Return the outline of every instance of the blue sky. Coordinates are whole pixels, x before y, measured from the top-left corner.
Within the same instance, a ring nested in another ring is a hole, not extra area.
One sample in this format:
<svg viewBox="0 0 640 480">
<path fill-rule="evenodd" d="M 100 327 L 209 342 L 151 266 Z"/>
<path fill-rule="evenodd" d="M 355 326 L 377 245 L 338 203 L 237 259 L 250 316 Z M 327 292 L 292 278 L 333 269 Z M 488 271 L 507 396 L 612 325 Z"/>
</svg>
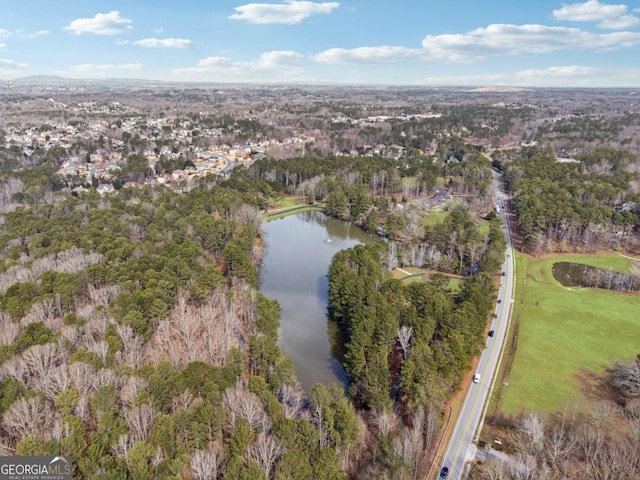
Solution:
<svg viewBox="0 0 640 480">
<path fill-rule="evenodd" d="M 136 78 L 162 80 L 263 83 L 281 82 L 418 85 L 481 85 L 610 87 L 623 86 L 640 87 L 640 3 L 605 3 L 599 0 L 576 2 L 516 0 L 350 0 L 322 1 L 162 0 L 107 1 L 97 0 L 0 0 L 0 78 L 9 79 L 33 75 L 57 75 L 74 78 Z"/>
</svg>

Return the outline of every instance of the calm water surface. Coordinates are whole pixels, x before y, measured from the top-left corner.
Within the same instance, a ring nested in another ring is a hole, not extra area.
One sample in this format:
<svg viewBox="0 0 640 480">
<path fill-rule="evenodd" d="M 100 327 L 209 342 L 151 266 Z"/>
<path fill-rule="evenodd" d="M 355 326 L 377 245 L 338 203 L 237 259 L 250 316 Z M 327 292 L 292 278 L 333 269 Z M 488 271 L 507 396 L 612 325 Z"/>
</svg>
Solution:
<svg viewBox="0 0 640 480">
<path fill-rule="evenodd" d="M 575 286 L 584 287 L 603 288 L 607 289 L 627 292 L 640 290 L 640 279 L 631 275 L 610 270 L 601 269 L 583 264 L 568 262 L 558 262 L 553 265 L 552 270 L 553 277 L 564 286 L 569 287 Z"/>
<path fill-rule="evenodd" d="M 367 241 L 372 238 L 357 227 L 326 216 L 320 212 L 305 212 L 269 222 L 264 225 L 266 252 L 263 262 L 261 280 L 261 292 L 277 300 L 281 307 L 281 319 L 280 342 L 285 354 L 293 360 L 298 378 L 308 395 L 313 384 L 337 382 L 346 388 L 348 384 L 347 376 L 339 361 L 343 348 L 340 332 L 336 325 L 328 320 L 327 313 L 328 284 L 327 279 L 328 268 L 332 258 L 337 252 Z"/>
</svg>

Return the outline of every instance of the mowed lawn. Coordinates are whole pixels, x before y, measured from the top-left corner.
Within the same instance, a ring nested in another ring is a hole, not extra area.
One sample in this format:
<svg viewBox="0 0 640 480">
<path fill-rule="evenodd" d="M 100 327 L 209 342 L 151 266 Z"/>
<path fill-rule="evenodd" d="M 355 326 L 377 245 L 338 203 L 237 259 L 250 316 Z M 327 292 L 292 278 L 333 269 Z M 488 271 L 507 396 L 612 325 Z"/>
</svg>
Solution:
<svg viewBox="0 0 640 480">
<path fill-rule="evenodd" d="M 274 210 L 290 208 L 295 206 L 307 204 L 307 198 L 303 196 L 284 196 L 275 201 L 274 201 L 270 207 L 270 209 Z"/>
<path fill-rule="evenodd" d="M 432 226 L 438 223 L 442 223 L 444 219 L 445 219 L 449 212 L 445 211 L 439 211 L 430 213 L 425 217 L 424 217 L 422 222 L 423 226 Z"/>
<path fill-rule="evenodd" d="M 392 277 L 398 279 L 404 279 L 404 283 L 423 282 L 428 281 L 430 275 L 438 273 L 434 270 L 415 267 L 395 268 L 392 273 Z M 459 278 L 449 276 L 447 287 L 453 291 L 458 291 L 460 287 L 460 282 L 463 281 Z"/>
<path fill-rule="evenodd" d="M 513 414 L 525 409 L 540 411 L 561 411 L 568 407 L 584 408 L 590 397 L 584 380 L 593 377 L 584 372 L 602 373 L 603 369 L 617 361 L 626 361 L 640 353 L 640 295 L 623 294 L 599 289 L 564 287 L 554 279 L 551 270 L 554 263 L 561 261 L 582 263 L 602 268 L 612 268 L 617 271 L 629 272 L 630 260 L 616 254 L 592 256 L 572 255 L 561 255 L 539 259 L 517 254 L 517 290 L 512 321 L 520 317 L 517 349 L 500 408 L 504 413 Z"/>
<path fill-rule="evenodd" d="M 450 212 L 448 211 L 438 211 L 429 213 L 426 217 L 424 217 L 422 222 L 423 226 L 429 227 L 434 225 L 438 223 L 442 223 L 446 217 Z M 478 233 L 484 237 L 488 236 L 489 232 L 489 222 L 481 218 L 477 221 L 478 225 Z"/>
</svg>

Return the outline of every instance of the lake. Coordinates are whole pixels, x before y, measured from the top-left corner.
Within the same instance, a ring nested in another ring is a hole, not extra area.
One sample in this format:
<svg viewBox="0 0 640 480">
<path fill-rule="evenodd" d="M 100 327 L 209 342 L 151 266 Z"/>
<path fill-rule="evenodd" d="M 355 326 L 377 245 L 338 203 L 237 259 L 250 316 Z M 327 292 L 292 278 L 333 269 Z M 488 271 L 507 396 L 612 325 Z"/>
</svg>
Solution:
<svg viewBox="0 0 640 480">
<path fill-rule="evenodd" d="M 346 390 L 348 386 L 348 378 L 340 362 L 344 349 L 340 328 L 327 317 L 328 287 L 327 271 L 333 256 L 339 251 L 369 241 L 372 237 L 357 227 L 327 216 L 321 212 L 304 212 L 266 223 L 263 228 L 266 248 L 261 275 L 261 293 L 280 302 L 281 311 L 280 344 L 285 354 L 294 361 L 297 377 L 306 393 L 310 394 L 312 386 L 317 383 L 337 382 Z"/>
</svg>

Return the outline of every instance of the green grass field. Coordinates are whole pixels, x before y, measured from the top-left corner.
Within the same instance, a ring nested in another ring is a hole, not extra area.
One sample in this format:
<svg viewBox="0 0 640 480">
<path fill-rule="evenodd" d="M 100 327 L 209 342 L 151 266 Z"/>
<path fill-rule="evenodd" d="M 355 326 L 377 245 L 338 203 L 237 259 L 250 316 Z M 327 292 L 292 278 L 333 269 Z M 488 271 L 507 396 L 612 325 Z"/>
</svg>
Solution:
<svg viewBox="0 0 640 480">
<path fill-rule="evenodd" d="M 479 219 L 478 222 L 478 233 L 483 237 L 487 237 L 489 234 L 490 228 L 489 221 L 483 219 Z"/>
<path fill-rule="evenodd" d="M 395 269 L 392 273 L 393 278 L 401 279 L 405 279 L 404 282 L 409 283 L 427 281 L 430 275 L 438 272 L 428 269 L 424 269 L 416 267 L 405 267 L 401 269 Z M 459 291 L 461 279 L 450 276 L 447 286 L 451 291 Z M 408 272 L 412 277 L 403 272 Z"/>
<path fill-rule="evenodd" d="M 503 391 L 500 409 L 503 413 L 514 414 L 525 408 L 540 411 L 561 411 L 568 407 L 584 408 L 590 399 L 586 379 L 591 378 L 587 373 L 601 374 L 603 369 L 617 361 L 626 361 L 640 353 L 640 294 L 631 295 L 596 289 L 563 287 L 553 277 L 551 268 L 557 261 L 570 261 L 625 272 L 629 271 L 630 260 L 616 254 L 587 256 L 579 255 L 562 255 L 537 259 L 517 254 L 517 289 L 512 321 L 519 319 L 517 348 L 509 377 Z"/>
<path fill-rule="evenodd" d="M 424 218 L 422 222 L 424 226 L 432 226 L 438 223 L 441 223 L 448 214 L 450 212 L 442 211 L 434 212 L 430 213 Z"/>
<path fill-rule="evenodd" d="M 307 198 L 303 196 L 283 196 L 283 197 L 273 202 L 270 208 L 275 210 L 280 209 L 284 209 L 289 208 L 300 205 L 305 205 L 307 202 Z"/>
<path fill-rule="evenodd" d="M 429 213 L 422 221 L 423 226 L 432 226 L 438 223 L 441 223 L 450 212 L 446 211 L 438 211 Z M 478 221 L 478 233 L 484 237 L 488 236 L 489 232 L 489 222 L 481 218 Z"/>
</svg>

